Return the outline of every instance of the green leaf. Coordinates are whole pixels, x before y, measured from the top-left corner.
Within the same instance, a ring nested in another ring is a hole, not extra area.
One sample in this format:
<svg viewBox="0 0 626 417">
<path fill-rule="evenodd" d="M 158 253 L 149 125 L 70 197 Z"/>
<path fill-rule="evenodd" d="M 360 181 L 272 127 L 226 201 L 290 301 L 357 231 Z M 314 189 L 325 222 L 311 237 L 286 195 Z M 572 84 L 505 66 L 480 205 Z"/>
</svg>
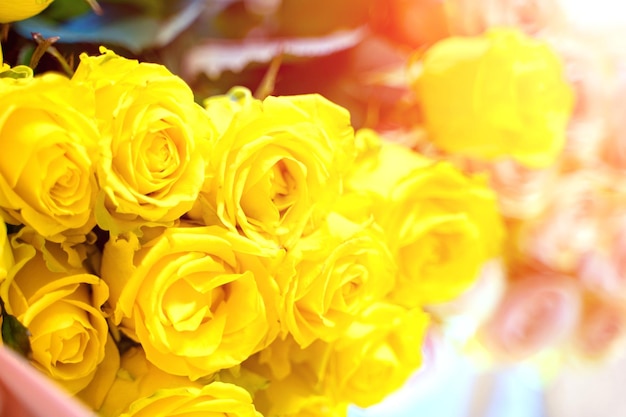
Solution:
<svg viewBox="0 0 626 417">
<path fill-rule="evenodd" d="M 70 0 L 54 0 L 44 12 L 47 18 L 58 22 L 62 22 L 85 14 L 90 12 L 91 8 L 87 2 L 88 1 Z"/>
<path fill-rule="evenodd" d="M 41 33 L 44 38 L 55 36 L 59 37 L 59 43 L 93 43 L 99 45 L 114 45 L 123 47 L 134 53 L 138 53 L 149 48 L 161 47 L 169 43 L 202 15 L 205 0 L 183 0 L 172 2 L 145 0 L 119 0 L 99 1 L 103 11 L 102 16 L 90 11 L 82 13 L 62 21 L 51 18 L 45 13 L 14 23 L 12 28 L 24 38 L 29 38 L 32 32 Z"/>
<path fill-rule="evenodd" d="M 1 333 L 4 344 L 25 357 L 28 357 L 32 352 L 29 338 L 30 334 L 29 330 L 15 317 L 7 313 L 3 307 Z"/>
<path fill-rule="evenodd" d="M 18 65 L 6 71 L 0 73 L 0 78 L 10 78 L 14 79 L 29 78 L 33 78 L 33 70 L 29 67 L 25 65 Z"/>
<path fill-rule="evenodd" d="M 277 56 L 282 55 L 286 62 L 293 58 L 308 58 L 326 56 L 352 48 L 362 41 L 367 33 L 365 26 L 350 30 L 337 31 L 325 36 L 302 38 L 255 38 L 242 40 L 238 42 L 216 39 L 208 39 L 200 41 L 185 51 L 182 60 L 184 64 L 183 72 L 186 79 L 193 79 L 199 74 L 204 74 L 212 79 L 218 79 L 225 71 L 242 72 L 249 64 L 256 63 L 264 64 L 272 61 Z"/>
</svg>

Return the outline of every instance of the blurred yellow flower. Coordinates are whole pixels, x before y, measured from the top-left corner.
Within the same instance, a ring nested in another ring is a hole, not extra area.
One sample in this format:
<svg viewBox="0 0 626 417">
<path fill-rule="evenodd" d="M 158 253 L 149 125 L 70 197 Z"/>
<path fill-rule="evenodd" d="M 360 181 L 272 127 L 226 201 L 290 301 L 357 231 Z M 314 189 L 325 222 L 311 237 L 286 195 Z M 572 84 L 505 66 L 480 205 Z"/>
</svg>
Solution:
<svg viewBox="0 0 626 417">
<path fill-rule="evenodd" d="M 385 232 L 388 244 L 399 266 L 399 275 L 397 283 L 390 296 L 394 301 L 406 306 L 414 306 L 451 300 L 467 289 L 477 280 L 480 269 L 487 260 L 500 256 L 504 233 L 504 228 L 498 209 L 495 193 L 489 188 L 485 176 L 467 177 L 448 162 L 437 162 L 422 156 L 403 146 L 378 140 L 374 132 L 365 130 L 357 132 L 357 137 L 366 136 L 370 144 L 348 182 L 350 191 L 340 205 L 340 211 L 352 216 L 372 215 Z"/>
<path fill-rule="evenodd" d="M 302 350 L 292 337 L 278 339 L 266 349 L 253 357 L 243 365 L 264 376 L 269 380 L 267 387 L 254 395 L 259 410 L 270 416 L 323 416 L 323 409 L 331 416 L 345 415 L 345 406 L 351 403 L 365 408 L 381 401 L 392 392 L 400 388 L 422 363 L 421 349 L 430 320 L 428 315 L 420 308 L 407 309 L 387 302 L 376 302 L 371 304 L 353 321 L 340 338 L 329 344 L 318 339 Z"/>
<path fill-rule="evenodd" d="M 48 7 L 54 0 L 0 0 L 0 23 L 7 23 L 26 19 L 40 13 Z"/>
<path fill-rule="evenodd" d="M 414 77 L 412 86 L 421 103 L 430 140 L 445 151 L 489 160 L 510 155 L 529 167 L 543 167 L 554 163 L 564 146 L 566 126 L 573 108 L 573 90 L 564 77 L 564 69 L 560 58 L 545 42 L 528 37 L 518 30 L 494 28 L 477 37 L 453 37 L 442 40 L 412 61 Z"/>
<path fill-rule="evenodd" d="M 334 398 L 325 393 L 321 384 L 324 377 L 325 367 L 330 350 L 330 345 L 320 340 L 315 341 L 303 350 L 292 337 L 288 336 L 276 340 L 268 347 L 245 362 L 242 367 L 250 370 L 255 374 L 264 376 L 267 381 L 266 386 L 254 393 L 254 402 L 257 409 L 267 417 L 275 416 L 294 417 L 346 417 L 349 403 L 345 402 L 336 402 Z"/>
<path fill-rule="evenodd" d="M 282 380 L 272 380 L 267 389 L 255 394 L 255 405 L 265 416 L 296 417 L 347 417 L 349 404 L 345 402 L 338 403 L 332 398 L 316 389 L 309 377 L 308 369 L 303 369 L 296 366 L 294 372 Z"/>
<path fill-rule="evenodd" d="M 373 224 L 360 225 L 352 222 L 335 213 L 331 213 L 321 228 L 311 235 L 301 239 L 287 256 L 284 263 L 292 264 L 293 272 L 287 281 L 281 285 L 284 296 L 281 306 L 281 322 L 283 326 L 303 348 L 318 339 L 330 342 L 340 337 L 351 323 L 373 302 L 383 299 L 395 285 L 397 267 L 390 251 L 386 244 L 384 232 Z"/>
<path fill-rule="evenodd" d="M 332 345 L 322 382 L 326 395 L 337 403 L 352 403 L 362 407 L 368 407 L 379 403 L 387 396 L 401 387 L 422 363 L 421 349 L 430 320 L 428 315 L 419 308 L 405 309 L 400 306 L 389 303 L 376 303 L 366 310 L 362 316 L 350 326 L 344 336 Z"/>
</svg>

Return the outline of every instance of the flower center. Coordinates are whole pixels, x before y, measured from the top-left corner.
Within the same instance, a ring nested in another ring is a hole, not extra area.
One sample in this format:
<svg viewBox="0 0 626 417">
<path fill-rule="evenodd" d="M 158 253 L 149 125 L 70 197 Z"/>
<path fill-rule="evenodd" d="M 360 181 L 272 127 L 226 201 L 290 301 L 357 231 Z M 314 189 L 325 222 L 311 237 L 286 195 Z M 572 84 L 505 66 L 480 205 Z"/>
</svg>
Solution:
<svg viewBox="0 0 626 417">
<path fill-rule="evenodd" d="M 164 174 L 175 162 L 175 156 L 177 153 L 173 143 L 166 132 L 162 132 L 151 141 L 145 155 L 146 159 L 146 164 L 149 171 L 154 174 Z"/>
<path fill-rule="evenodd" d="M 288 166 L 290 162 L 283 159 L 274 165 L 273 169 L 270 174 L 270 176 L 272 187 L 272 195 L 271 200 L 282 217 L 288 209 L 295 203 L 295 195 L 293 191 L 296 189 L 296 182 L 294 178 L 291 174 Z"/>
</svg>

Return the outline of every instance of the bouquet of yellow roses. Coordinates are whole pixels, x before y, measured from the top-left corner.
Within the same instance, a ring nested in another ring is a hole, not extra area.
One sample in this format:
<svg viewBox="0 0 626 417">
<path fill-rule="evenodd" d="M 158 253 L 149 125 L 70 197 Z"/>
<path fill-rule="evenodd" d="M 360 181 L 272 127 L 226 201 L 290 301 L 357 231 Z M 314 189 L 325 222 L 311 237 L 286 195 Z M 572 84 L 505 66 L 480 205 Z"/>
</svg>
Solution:
<svg viewBox="0 0 626 417">
<path fill-rule="evenodd" d="M 421 349 L 430 321 L 423 307 L 451 300 L 471 286 L 488 260 L 499 257 L 504 233 L 495 195 L 483 175 L 466 176 L 448 162 L 438 162 L 397 144 L 385 142 L 371 129 L 354 130 L 347 110 L 316 94 L 255 98 L 245 87 L 196 103 L 190 87 L 162 65 L 138 62 L 101 47 L 100 55 L 84 55 L 71 77 L 49 72 L 34 74 L 29 67 L 4 65 L 0 77 L 0 212 L 8 227 L 0 235 L 0 290 L 3 343 L 21 353 L 37 369 L 102 416 L 167 415 L 186 412 L 225 413 L 235 416 L 346 415 L 349 403 L 364 407 L 378 402 L 401 385 L 421 365 Z"/>
</svg>

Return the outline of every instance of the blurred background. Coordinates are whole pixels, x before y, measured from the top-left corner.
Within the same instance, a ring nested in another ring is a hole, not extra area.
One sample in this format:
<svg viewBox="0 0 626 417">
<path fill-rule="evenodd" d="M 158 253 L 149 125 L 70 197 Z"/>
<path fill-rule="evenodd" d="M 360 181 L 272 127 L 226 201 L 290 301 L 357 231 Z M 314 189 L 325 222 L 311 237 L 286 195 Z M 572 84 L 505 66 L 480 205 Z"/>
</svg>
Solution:
<svg viewBox="0 0 626 417">
<path fill-rule="evenodd" d="M 369 127 L 428 156 L 452 160 L 469 173 L 489 172 L 510 236 L 508 266 L 486 266 L 478 283 L 465 297 L 446 305 L 429 306 L 436 325 L 425 353 L 425 366 L 402 389 L 379 405 L 367 409 L 351 408 L 351 417 L 414 416 L 455 417 L 558 417 L 626 416 L 626 294 L 626 191 L 623 186 L 626 172 L 626 4 L 613 0 L 179 0 L 101 0 L 102 14 L 95 13 L 88 4 L 71 0 L 57 0 L 41 15 L 13 24 L 3 47 L 6 62 L 29 63 L 35 49 L 31 33 L 50 39 L 71 65 L 82 51 L 96 54 L 101 43 L 126 56 L 164 64 L 190 84 L 199 102 L 209 96 L 226 93 L 234 85 L 246 86 L 258 96 L 317 92 L 350 110 L 354 127 Z M 421 71 L 419 60 L 431 46 L 453 36 L 478 36 L 491 27 L 512 26 L 527 36 L 550 46 L 563 62 L 564 76 L 574 92 L 575 102 L 563 153 L 552 167 L 537 169 L 512 160 L 476 161 L 443 152 L 428 141 L 428 129 L 424 127 L 424 104 L 410 86 L 411 70 Z M 40 69 L 59 68 L 58 57 L 48 53 L 39 61 Z M 526 277 L 545 274 L 558 277 L 546 289 Z"/>
<path fill-rule="evenodd" d="M 602 366 L 588 367 L 566 367 L 548 381 L 543 380 L 536 366 L 527 364 L 518 364 L 487 370 L 482 369 L 450 349 L 442 353 L 440 366 L 437 376 L 416 375 L 406 387 L 381 404 L 368 409 L 351 408 L 350 413 L 351 417 L 379 417 L 386 416 L 409 417 L 419 416 L 448 417 L 589 417 L 603 415 L 619 417 L 626 416 L 626 400 L 623 394 L 623 388 L 626 383 L 626 355 Z"/>
</svg>

